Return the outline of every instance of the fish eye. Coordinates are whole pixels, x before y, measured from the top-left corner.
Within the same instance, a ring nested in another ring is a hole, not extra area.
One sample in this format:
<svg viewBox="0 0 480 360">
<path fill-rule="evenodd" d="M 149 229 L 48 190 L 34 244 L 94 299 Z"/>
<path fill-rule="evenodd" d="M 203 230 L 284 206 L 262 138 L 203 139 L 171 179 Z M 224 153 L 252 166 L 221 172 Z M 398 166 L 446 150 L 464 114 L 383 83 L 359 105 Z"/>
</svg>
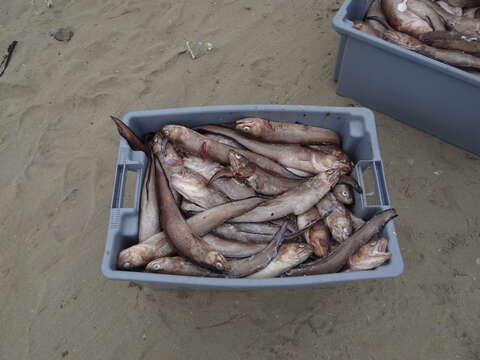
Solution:
<svg viewBox="0 0 480 360">
<path fill-rule="evenodd" d="M 156 270 L 160 270 L 160 264 L 154 264 L 153 269 Z"/>
<path fill-rule="evenodd" d="M 239 154 L 235 154 L 235 158 L 237 159 L 241 159 L 241 156 Z"/>
</svg>

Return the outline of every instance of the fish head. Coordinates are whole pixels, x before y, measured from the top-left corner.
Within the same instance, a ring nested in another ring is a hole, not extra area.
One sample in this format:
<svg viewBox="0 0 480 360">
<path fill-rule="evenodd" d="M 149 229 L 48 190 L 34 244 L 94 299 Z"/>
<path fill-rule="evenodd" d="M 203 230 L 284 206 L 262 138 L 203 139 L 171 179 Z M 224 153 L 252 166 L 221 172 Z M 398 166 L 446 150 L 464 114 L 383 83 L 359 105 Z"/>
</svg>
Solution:
<svg viewBox="0 0 480 360">
<path fill-rule="evenodd" d="M 163 258 L 158 258 L 160 259 L 157 259 L 148 263 L 145 269 L 146 272 L 160 272 L 164 269 L 164 265 Z"/>
<path fill-rule="evenodd" d="M 348 186 L 349 185 L 342 184 L 338 184 L 334 187 L 333 192 L 334 194 L 338 200 L 347 205 L 349 205 L 353 203 L 353 195 Z"/>
<path fill-rule="evenodd" d="M 308 258 L 312 254 L 313 250 L 312 246 L 308 244 L 304 243 L 298 243 L 290 242 L 292 243 L 287 243 L 281 246 L 278 252 L 278 257 L 282 262 L 289 263 L 296 263 L 300 260 L 304 260 Z"/>
<path fill-rule="evenodd" d="M 353 255 L 348 259 L 348 264 L 351 270 L 366 270 L 373 269 L 381 265 L 391 257 L 391 253 L 387 251 L 387 247 L 388 243 L 387 239 L 381 237 L 369 242 L 363 246 Z"/>
<path fill-rule="evenodd" d="M 236 121 L 236 130 L 237 130 L 244 133 L 248 135 L 259 136 L 262 134 L 262 130 L 266 127 L 271 127 L 269 123 L 265 120 L 260 118 L 246 118 Z"/>
<path fill-rule="evenodd" d="M 243 155 L 233 150 L 229 150 L 229 161 L 235 178 L 247 178 L 253 175 L 255 171 L 255 165 L 251 162 Z"/>
<path fill-rule="evenodd" d="M 388 41 L 406 48 L 410 50 L 414 51 L 418 50 L 419 46 L 423 46 L 423 43 L 415 38 L 407 34 L 400 32 L 392 30 L 386 30 L 383 34 L 383 38 Z"/>
<path fill-rule="evenodd" d="M 130 270 L 137 269 L 145 265 L 152 258 L 153 254 L 153 250 L 140 244 L 129 248 L 125 249 L 120 252 L 117 263 L 118 268 L 124 270 Z"/>
<path fill-rule="evenodd" d="M 213 250 L 207 253 L 204 260 L 207 265 L 221 272 L 228 272 L 230 269 L 230 265 L 223 255 L 217 251 Z"/>
<path fill-rule="evenodd" d="M 185 138 L 188 134 L 188 129 L 182 126 L 178 125 L 166 125 L 161 130 L 162 134 L 174 142 L 180 139 Z"/>
</svg>

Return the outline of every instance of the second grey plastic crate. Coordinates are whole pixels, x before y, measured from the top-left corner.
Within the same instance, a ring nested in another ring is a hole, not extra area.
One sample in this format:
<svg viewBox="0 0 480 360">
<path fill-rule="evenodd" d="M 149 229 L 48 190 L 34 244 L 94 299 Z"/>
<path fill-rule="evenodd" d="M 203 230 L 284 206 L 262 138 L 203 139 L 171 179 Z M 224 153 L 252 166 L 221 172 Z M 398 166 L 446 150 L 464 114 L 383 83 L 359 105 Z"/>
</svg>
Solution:
<svg viewBox="0 0 480 360">
<path fill-rule="evenodd" d="M 367 219 L 382 210 L 388 209 L 390 205 L 378 143 L 373 113 L 369 109 L 282 105 L 239 105 L 183 108 L 135 112 L 127 114 L 122 120 L 140 136 L 153 131 L 158 131 L 163 125 L 176 124 L 192 127 L 202 124 L 231 122 L 246 117 L 260 117 L 276 121 L 293 122 L 328 128 L 337 132 L 342 137 L 342 146 L 356 164 L 353 175 L 363 187 L 365 180 L 363 175 L 367 169 L 373 178 L 372 187 L 378 201 L 372 204 L 368 202 L 365 194 L 357 195 L 353 212 L 358 216 Z M 388 278 L 400 275 L 403 270 L 403 263 L 393 222 L 389 222 L 382 232 L 388 240 L 388 247 L 393 256 L 389 262 L 372 271 L 340 273 L 299 277 L 264 279 L 245 279 L 209 278 L 167 275 L 117 270 L 116 265 L 119 252 L 138 242 L 138 212 L 142 178 L 146 167 L 146 156 L 141 152 L 132 151 L 124 139 L 120 139 L 111 212 L 106 244 L 102 264 L 102 272 L 109 279 L 131 281 L 155 288 L 193 287 L 234 289 L 239 288 L 261 288 L 307 286 L 324 286 L 359 280 Z M 134 208 L 125 208 L 123 204 L 126 176 L 128 172 L 136 173 Z"/>
<path fill-rule="evenodd" d="M 351 98 L 366 106 L 389 115 L 409 125 L 413 126 L 476 154 L 480 155 L 480 77 L 471 74 L 403 48 L 353 28 L 353 20 L 362 20 L 373 0 L 346 0 L 333 19 L 333 27 L 341 36 L 334 78 L 337 82 L 337 94 Z"/>
</svg>

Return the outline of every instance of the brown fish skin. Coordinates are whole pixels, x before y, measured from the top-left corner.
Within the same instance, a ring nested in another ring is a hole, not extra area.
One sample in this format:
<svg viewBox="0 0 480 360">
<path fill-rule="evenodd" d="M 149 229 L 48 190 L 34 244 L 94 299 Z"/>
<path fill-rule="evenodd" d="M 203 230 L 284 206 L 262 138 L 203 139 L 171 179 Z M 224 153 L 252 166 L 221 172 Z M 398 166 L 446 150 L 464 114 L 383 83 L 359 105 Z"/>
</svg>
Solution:
<svg viewBox="0 0 480 360">
<path fill-rule="evenodd" d="M 141 192 L 139 222 L 139 242 L 142 242 L 146 240 L 150 237 L 160 232 L 159 208 L 156 194 L 154 174 L 154 165 L 152 161 L 149 161 L 146 172 L 144 176 Z"/>
<path fill-rule="evenodd" d="M 452 50 L 439 49 L 429 46 L 406 34 L 393 31 L 384 31 L 384 38 L 389 41 L 406 48 L 445 63 L 455 66 L 480 69 L 480 58 L 474 56 L 460 51 Z"/>
<path fill-rule="evenodd" d="M 221 275 L 208 270 L 201 267 L 193 263 L 182 257 L 177 256 L 175 257 L 162 257 L 154 260 L 149 263 L 146 267 L 145 271 L 155 273 L 167 274 L 172 275 L 192 276 L 207 277 L 221 277 Z"/>
<path fill-rule="evenodd" d="M 360 229 L 365 223 L 366 222 L 362 219 L 354 215 L 350 212 L 349 213 L 350 217 L 352 221 L 353 230 L 354 232 Z"/>
<path fill-rule="evenodd" d="M 265 200 L 259 198 L 244 199 L 246 200 L 235 201 L 212 208 L 193 216 L 186 221 L 194 233 L 199 236 L 203 236 L 219 226 L 229 219 L 242 214 L 253 208 Z M 175 251 L 164 232 L 156 234 L 140 244 L 137 244 L 121 251 L 119 257 L 117 265 L 119 269 L 129 270 L 141 268 L 151 261 L 159 257 L 172 255 Z"/>
<path fill-rule="evenodd" d="M 383 31 L 380 32 L 369 23 L 359 20 L 355 20 L 354 23 L 353 27 L 358 30 L 380 38 L 382 38 L 382 35 Z"/>
<path fill-rule="evenodd" d="M 224 256 L 217 251 L 213 249 L 192 232 L 191 228 L 183 217 L 171 193 L 165 173 L 160 163 L 155 155 L 155 167 L 157 183 L 157 194 L 160 207 L 161 220 L 161 224 L 172 245 L 183 255 L 200 265 L 205 267 L 214 269 L 221 272 L 227 272 L 230 266 Z"/>
<path fill-rule="evenodd" d="M 238 229 L 237 224 L 223 224 L 213 230 L 212 233 L 228 240 L 239 242 L 248 243 L 268 243 L 272 238 L 273 234 L 259 234 L 241 231 Z"/>
<path fill-rule="evenodd" d="M 273 224 L 269 223 L 240 223 L 236 224 L 232 225 L 237 229 L 242 232 L 245 232 L 257 234 L 263 234 L 273 236 L 278 230 L 280 226 L 280 225 Z"/>
<path fill-rule="evenodd" d="M 321 173 L 309 179 L 298 186 L 280 195 L 274 199 L 266 201 L 254 209 L 240 216 L 230 220 L 230 222 L 263 222 L 278 219 L 290 214 L 298 215 L 304 213 L 312 207 L 324 196 L 326 195 L 337 182 L 340 174 L 337 170 Z"/>
<path fill-rule="evenodd" d="M 280 245 L 282 244 L 284 235 L 287 227 L 287 222 L 284 222 L 271 241 L 265 248 L 253 256 L 243 259 L 230 262 L 230 269 L 228 272 L 228 277 L 245 277 L 262 269 L 268 265 L 276 256 Z"/>
<path fill-rule="evenodd" d="M 254 255 L 264 249 L 267 245 L 266 243 L 262 244 L 258 243 L 245 243 L 234 241 L 230 241 L 217 236 L 212 234 L 207 234 L 201 238 L 214 249 L 218 251 L 227 257 L 232 258 L 243 258 Z"/>
<path fill-rule="evenodd" d="M 339 245 L 331 254 L 326 257 L 298 267 L 287 272 L 285 276 L 295 276 L 314 275 L 337 272 L 342 269 L 348 260 L 348 258 L 358 251 L 359 248 L 365 244 L 376 234 L 381 230 L 386 223 L 397 216 L 395 209 L 388 209 L 377 214 L 356 232 L 350 236 L 347 240 Z"/>
<path fill-rule="evenodd" d="M 245 148 L 234 140 L 228 137 L 221 135 L 208 133 L 210 134 L 204 134 L 205 137 L 212 140 L 216 141 L 229 146 L 236 149 L 245 149 Z"/>
<path fill-rule="evenodd" d="M 117 128 L 119 135 L 123 137 L 134 151 L 144 151 L 147 155 L 150 151 L 147 145 L 145 145 L 131 129 L 119 119 L 111 115 L 111 118 L 115 124 Z"/>
<path fill-rule="evenodd" d="M 277 195 L 283 193 L 288 190 L 299 185 L 303 180 L 290 179 L 271 174 L 255 164 L 239 153 L 232 150 L 229 153 L 230 164 L 233 176 L 244 180 L 252 187 L 255 192 L 267 195 Z"/>
<path fill-rule="evenodd" d="M 437 48 L 454 50 L 463 51 L 469 53 L 480 53 L 480 37 L 475 37 L 467 36 L 453 32 L 446 31 L 434 32 L 423 34 L 418 38 L 428 45 Z"/>
<path fill-rule="evenodd" d="M 253 138 L 261 139 L 262 141 L 274 143 L 293 144 L 318 144 L 327 143 L 340 144 L 340 137 L 333 131 L 328 129 L 305 125 L 290 123 L 270 121 L 265 119 L 257 118 L 246 118 L 236 121 L 235 129 Z"/>
<path fill-rule="evenodd" d="M 160 161 L 170 183 L 173 188 L 185 198 L 193 203 L 205 208 L 211 208 L 230 201 L 224 194 L 212 188 L 208 187 L 207 182 L 201 175 L 185 167 L 182 159 L 171 144 L 165 145 L 165 154 L 161 154 L 161 144 L 163 139 L 160 134 L 156 134 L 153 139 L 152 151 Z"/>
<path fill-rule="evenodd" d="M 387 251 L 388 240 L 383 237 L 376 237 L 368 243 L 362 246 L 356 253 L 349 257 L 346 266 L 346 271 L 357 271 L 370 270 L 378 267 L 391 258 L 392 254 Z"/>
<path fill-rule="evenodd" d="M 283 144 L 267 143 L 255 140 L 244 136 L 234 130 L 211 125 L 195 127 L 198 129 L 215 133 L 231 137 L 249 150 L 257 153 L 274 160 L 284 166 L 304 171 L 315 174 L 332 169 L 339 169 L 347 173 L 351 170 L 352 165 L 349 161 L 345 162 L 344 159 L 338 159 L 337 157 L 314 150 L 308 147 L 292 144 Z"/>
<path fill-rule="evenodd" d="M 475 7 L 473 8 L 465 9 L 463 13 L 463 16 L 467 18 L 476 19 L 480 19 L 480 7 Z"/>
<path fill-rule="evenodd" d="M 298 179 L 299 177 L 293 174 L 282 166 L 274 161 L 266 157 L 247 150 L 237 149 L 210 139 L 189 128 L 177 125 L 168 125 L 162 128 L 162 133 L 174 143 L 186 150 L 202 157 L 207 157 L 222 164 L 229 165 L 229 161 L 228 154 L 229 150 L 234 150 L 240 153 L 256 164 L 267 170 L 285 177 Z"/>
<path fill-rule="evenodd" d="M 307 260 L 312 253 L 312 248 L 310 245 L 301 243 L 288 243 L 282 245 L 278 251 L 277 255 L 266 267 L 259 271 L 248 276 L 247 278 L 270 278 L 279 276 L 285 272 Z"/>
<path fill-rule="evenodd" d="M 183 157 L 183 162 L 185 167 L 201 175 L 207 181 L 209 186 L 211 186 L 224 194 L 233 200 L 239 200 L 255 196 L 255 191 L 248 186 L 233 178 L 220 178 L 210 181 L 214 175 L 225 168 L 220 164 L 207 159 L 201 158 L 190 154 Z"/>
<path fill-rule="evenodd" d="M 316 205 L 316 207 L 322 219 L 326 217 L 333 212 L 333 211 L 337 206 L 338 202 L 335 197 L 332 193 L 327 193 Z"/>
<path fill-rule="evenodd" d="M 348 185 L 342 184 L 337 184 L 333 189 L 332 191 L 337 200 L 342 203 L 346 205 L 350 205 L 353 204 L 354 198 L 353 199 L 353 194 L 350 189 Z"/>
<path fill-rule="evenodd" d="M 407 4 L 409 0 L 381 0 L 381 7 L 390 25 L 398 31 L 414 36 L 418 36 L 423 33 L 429 32 L 433 30 L 429 23 L 418 16 L 407 8 Z"/>
</svg>

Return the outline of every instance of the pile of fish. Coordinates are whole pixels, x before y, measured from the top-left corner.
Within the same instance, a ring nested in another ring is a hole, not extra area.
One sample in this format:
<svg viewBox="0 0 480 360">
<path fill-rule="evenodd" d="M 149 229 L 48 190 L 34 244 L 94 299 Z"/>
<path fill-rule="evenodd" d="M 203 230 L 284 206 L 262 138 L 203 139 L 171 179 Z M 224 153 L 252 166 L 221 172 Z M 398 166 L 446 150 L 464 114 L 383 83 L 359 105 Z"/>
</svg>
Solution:
<svg viewBox="0 0 480 360">
<path fill-rule="evenodd" d="M 117 265 L 120 270 L 140 271 L 187 276 L 246 278 L 265 278 L 283 276 L 295 276 L 374 269 L 392 257 L 387 250 L 387 240 L 378 235 L 386 223 L 397 215 L 393 208 L 379 213 L 366 222 L 352 214 L 348 208 L 353 202 L 352 188 L 356 191 L 362 191 L 355 179 L 348 175 L 354 164 L 341 149 L 339 136 L 329 129 L 289 123 L 274 122 L 258 118 L 245 118 L 229 124 L 200 126 L 193 129 L 178 125 L 167 125 L 155 133 L 147 134 L 142 140 L 119 119 L 112 117 L 120 134 L 134 151 L 143 151 L 149 160 L 141 192 L 138 243 L 120 252 Z"/>
<path fill-rule="evenodd" d="M 362 21 L 355 21 L 354 26 L 355 28 L 421 54 L 480 76 L 480 0 L 374 0 L 365 17 Z"/>
</svg>

